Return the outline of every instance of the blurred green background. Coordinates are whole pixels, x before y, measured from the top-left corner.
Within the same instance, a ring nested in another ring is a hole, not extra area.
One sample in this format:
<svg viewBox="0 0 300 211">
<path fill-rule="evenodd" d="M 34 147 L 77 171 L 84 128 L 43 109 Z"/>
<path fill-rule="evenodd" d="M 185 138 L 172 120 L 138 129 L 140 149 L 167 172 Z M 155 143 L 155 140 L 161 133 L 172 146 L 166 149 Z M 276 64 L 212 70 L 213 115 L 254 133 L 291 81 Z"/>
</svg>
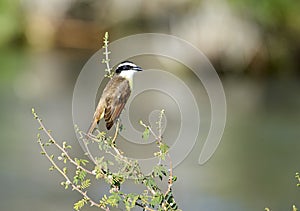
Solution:
<svg viewBox="0 0 300 211">
<path fill-rule="evenodd" d="M 227 123 L 222 141 L 214 156 L 203 166 L 198 165 L 198 157 L 203 143 L 198 142 L 188 157 L 174 170 L 179 182 L 174 186 L 175 196 L 182 210 L 192 210 L 257 211 L 269 206 L 273 210 L 291 210 L 292 203 L 300 206 L 300 191 L 296 186 L 295 173 L 300 170 L 300 39 L 300 1 L 284 0 L 209 0 L 198 1 L 192 0 L 181 0 L 165 1 L 161 0 L 145 1 L 138 0 L 130 1 L 113 0 L 107 1 L 83 0 L 50 0 L 46 1 L 32 0 L 0 0 L 0 91 L 1 103 L 0 116 L 1 120 L 0 169 L 0 210 L 72 210 L 72 204 L 80 197 L 77 193 L 63 190 L 59 184 L 62 178 L 59 174 L 48 172 L 49 161 L 42 157 L 35 139 L 37 124 L 31 117 L 31 107 L 35 107 L 48 126 L 59 140 L 69 140 L 79 155 L 83 154 L 74 134 L 71 108 L 73 90 L 77 77 L 86 61 L 101 47 L 102 37 L 105 31 L 109 32 L 111 41 L 133 34 L 149 32 L 165 33 L 177 36 L 188 41 L 205 53 L 217 71 L 223 83 L 227 99 L 228 111 Z M 188 79 L 189 75 L 180 74 L 178 69 L 179 76 Z M 84 210 L 97 210 L 85 206 Z"/>
</svg>

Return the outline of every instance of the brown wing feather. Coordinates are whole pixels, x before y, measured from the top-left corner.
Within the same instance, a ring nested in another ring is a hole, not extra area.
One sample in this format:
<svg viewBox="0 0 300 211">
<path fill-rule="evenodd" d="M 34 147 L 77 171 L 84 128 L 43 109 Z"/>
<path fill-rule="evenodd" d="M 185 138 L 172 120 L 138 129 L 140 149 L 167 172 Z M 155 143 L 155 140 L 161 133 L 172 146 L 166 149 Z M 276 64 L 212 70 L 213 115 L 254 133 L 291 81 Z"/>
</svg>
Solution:
<svg viewBox="0 0 300 211">
<path fill-rule="evenodd" d="M 121 103 L 119 104 L 114 106 L 114 108 L 110 107 L 106 109 L 105 110 L 105 115 L 106 127 L 109 131 L 113 125 L 115 120 L 118 118 L 122 111 L 125 105 L 125 103 Z"/>
<path fill-rule="evenodd" d="M 109 130 L 113 125 L 116 119 L 118 118 L 122 111 L 130 95 L 131 91 L 130 86 L 128 80 L 122 80 L 122 81 L 116 88 L 113 95 L 108 96 L 106 99 L 106 106 L 104 116 L 104 118 L 106 122 L 106 128 Z"/>
</svg>

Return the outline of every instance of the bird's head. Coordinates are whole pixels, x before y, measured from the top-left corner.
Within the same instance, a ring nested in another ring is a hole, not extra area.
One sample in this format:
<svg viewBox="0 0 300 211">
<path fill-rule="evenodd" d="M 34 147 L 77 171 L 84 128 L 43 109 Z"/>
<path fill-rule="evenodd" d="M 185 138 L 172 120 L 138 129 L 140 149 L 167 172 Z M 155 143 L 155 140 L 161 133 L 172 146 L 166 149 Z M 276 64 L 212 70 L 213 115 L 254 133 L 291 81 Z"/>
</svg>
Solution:
<svg viewBox="0 0 300 211">
<path fill-rule="evenodd" d="M 142 71 L 142 68 L 138 66 L 132 62 L 128 61 L 123 61 L 125 62 L 120 63 L 117 67 L 115 71 L 116 74 L 123 77 L 128 78 L 132 78 L 132 77 L 135 72 Z"/>
</svg>

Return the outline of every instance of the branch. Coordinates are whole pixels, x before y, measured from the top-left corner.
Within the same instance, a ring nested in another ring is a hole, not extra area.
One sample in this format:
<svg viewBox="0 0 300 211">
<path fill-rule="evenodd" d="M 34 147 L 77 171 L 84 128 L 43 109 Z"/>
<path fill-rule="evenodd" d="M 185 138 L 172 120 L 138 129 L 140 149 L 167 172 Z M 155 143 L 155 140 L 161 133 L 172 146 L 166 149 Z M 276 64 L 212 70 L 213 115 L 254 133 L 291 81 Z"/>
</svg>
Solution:
<svg viewBox="0 0 300 211">
<path fill-rule="evenodd" d="M 160 113 L 158 122 L 157 122 L 159 134 L 158 133 L 158 138 L 159 136 L 161 140 L 162 136 L 162 121 L 164 114 L 164 113 L 165 112 L 163 108 Z"/>
<path fill-rule="evenodd" d="M 171 190 L 171 188 L 173 184 L 173 170 L 171 157 L 170 157 L 169 153 L 167 154 L 169 161 L 169 168 L 170 166 L 169 171 L 169 175 L 168 184 L 168 188 L 166 193 L 170 192 Z"/>
<path fill-rule="evenodd" d="M 144 128 L 149 130 L 152 135 L 154 136 L 155 140 L 160 140 L 159 136 L 156 135 L 150 126 L 147 125 L 141 121 L 140 122 L 140 123 Z"/>
<path fill-rule="evenodd" d="M 104 52 L 103 54 L 105 55 L 105 59 L 101 60 L 103 61 L 101 62 L 106 64 L 106 69 L 104 70 L 108 73 L 104 76 L 111 78 L 114 74 L 115 73 L 111 72 L 112 68 L 110 68 L 110 66 L 109 61 L 110 63 L 109 54 L 111 53 L 108 49 L 109 39 L 108 41 L 109 36 L 108 32 L 106 32 L 104 37 L 103 40 L 103 44 L 102 48 L 104 48 Z"/>
</svg>

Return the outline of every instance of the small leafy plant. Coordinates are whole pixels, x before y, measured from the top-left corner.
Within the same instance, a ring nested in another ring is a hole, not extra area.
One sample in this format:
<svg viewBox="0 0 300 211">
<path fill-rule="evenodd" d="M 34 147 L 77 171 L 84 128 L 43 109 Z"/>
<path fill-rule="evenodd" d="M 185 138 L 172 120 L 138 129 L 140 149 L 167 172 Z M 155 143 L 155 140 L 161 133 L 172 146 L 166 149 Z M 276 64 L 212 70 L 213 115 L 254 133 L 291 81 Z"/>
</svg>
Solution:
<svg viewBox="0 0 300 211">
<path fill-rule="evenodd" d="M 37 140 L 41 148 L 41 154 L 45 156 L 51 163 L 49 170 L 52 171 L 56 170 L 63 176 L 64 180 L 61 184 L 65 189 L 71 188 L 81 194 L 83 198 L 74 204 L 74 209 L 79 210 L 85 205 L 95 206 L 107 211 L 111 207 L 118 207 L 120 203 L 124 203 L 126 210 L 130 210 L 135 207 L 140 207 L 146 210 L 178 210 L 178 206 L 175 201 L 172 190 L 173 183 L 177 178 L 173 176 L 172 167 L 172 163 L 168 151 L 169 147 L 162 142 L 162 137 L 154 133 L 150 126 L 141 123 L 145 128 L 144 135 L 150 132 L 155 138 L 158 146 L 158 150 L 154 155 L 160 160 L 164 160 L 169 159 L 170 164 L 169 169 L 162 164 L 155 165 L 149 175 L 145 175 L 141 170 L 137 160 L 127 158 L 114 144 L 117 134 L 113 137 L 109 137 L 103 132 L 98 132 L 97 136 L 91 135 L 88 136 L 77 128 L 76 130 L 87 148 L 90 141 L 98 144 L 98 148 L 106 154 L 112 156 L 114 160 L 105 159 L 105 156 L 99 157 L 93 157 L 92 162 L 92 168 L 86 167 L 91 163 L 87 159 L 77 158 L 73 158 L 69 155 L 72 148 L 66 141 L 60 144 L 55 140 L 52 134 L 44 125 L 41 119 L 37 114 L 33 108 L 31 112 L 40 125 L 39 130 L 45 134 L 48 140 L 44 143 L 39 132 L 37 135 Z M 109 195 L 104 194 L 100 201 L 96 201 L 91 198 L 88 193 L 88 188 L 92 185 L 92 181 L 98 182 L 96 180 L 103 180 L 110 186 Z M 142 193 L 126 193 L 121 191 L 121 185 L 125 183 L 127 179 L 133 179 L 136 185 L 142 184 L 145 188 Z M 166 177 L 168 177 L 167 191 L 163 192 L 157 183 L 158 180 L 162 180 Z M 47 148 L 52 146 L 56 147 L 60 152 L 57 154 L 49 154 Z M 109 170 L 112 165 L 118 165 L 119 169 L 115 171 Z M 85 155 L 92 156 L 90 152 Z M 165 113 L 162 109 L 161 116 Z M 74 166 L 74 168 L 69 167 Z"/>
</svg>

